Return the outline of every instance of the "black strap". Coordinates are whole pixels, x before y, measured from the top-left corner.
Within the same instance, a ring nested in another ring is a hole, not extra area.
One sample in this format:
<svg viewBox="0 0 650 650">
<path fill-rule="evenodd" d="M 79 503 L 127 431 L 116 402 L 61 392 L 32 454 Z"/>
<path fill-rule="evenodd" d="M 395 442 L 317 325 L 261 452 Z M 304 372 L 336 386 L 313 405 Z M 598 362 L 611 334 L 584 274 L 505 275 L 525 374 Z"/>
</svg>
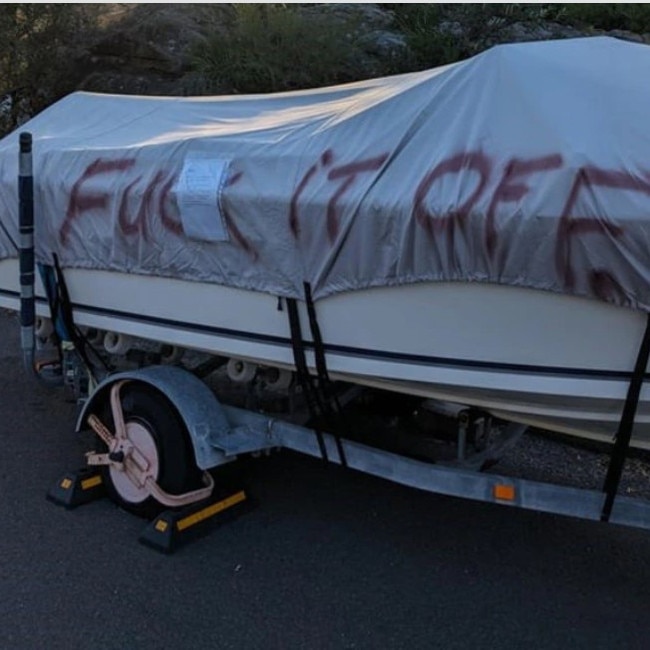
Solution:
<svg viewBox="0 0 650 650">
<path fill-rule="evenodd" d="M 304 286 L 305 298 L 311 334 L 314 344 L 314 350 L 317 375 L 324 385 L 323 387 L 327 386 L 329 382 L 329 377 L 326 364 L 323 343 L 319 325 L 316 316 L 315 308 L 311 292 L 311 285 L 305 281 Z"/>
<path fill-rule="evenodd" d="M 64 275 L 58 259 L 57 255 L 53 253 L 53 258 L 56 275 L 56 289 L 57 293 L 56 298 L 53 302 L 58 312 L 54 317 L 60 314 L 62 321 L 70 340 L 91 374 L 95 366 L 90 360 L 88 353 L 89 349 L 95 358 L 103 365 L 105 370 L 110 371 L 111 367 L 90 343 L 79 329 L 74 322 L 72 307 Z"/>
<path fill-rule="evenodd" d="M 340 418 L 342 411 L 336 395 L 332 388 L 327 368 L 323 341 L 315 310 L 310 284 L 305 281 L 304 286 L 305 298 L 311 333 L 314 346 L 314 353 L 319 385 L 323 400 L 323 408 L 325 417 L 332 423 L 336 416 Z M 333 433 L 342 466 L 347 467 L 347 462 L 340 435 Z"/>
<path fill-rule="evenodd" d="M 607 494 L 601 514 L 601 522 L 609 521 L 622 474 L 631 439 L 638 402 L 650 354 L 650 315 L 648 313 L 645 332 L 638 353 L 634 370 L 630 382 L 612 452 L 603 490 Z"/>
<path fill-rule="evenodd" d="M 315 420 L 319 415 L 321 410 L 317 393 L 308 370 L 305 353 L 304 342 L 302 335 L 298 310 L 296 300 L 292 298 L 286 298 L 293 354 L 299 383 L 303 391 L 311 417 Z M 322 458 L 326 461 L 328 460 L 327 450 L 322 433 L 317 426 L 315 431 Z"/>
</svg>

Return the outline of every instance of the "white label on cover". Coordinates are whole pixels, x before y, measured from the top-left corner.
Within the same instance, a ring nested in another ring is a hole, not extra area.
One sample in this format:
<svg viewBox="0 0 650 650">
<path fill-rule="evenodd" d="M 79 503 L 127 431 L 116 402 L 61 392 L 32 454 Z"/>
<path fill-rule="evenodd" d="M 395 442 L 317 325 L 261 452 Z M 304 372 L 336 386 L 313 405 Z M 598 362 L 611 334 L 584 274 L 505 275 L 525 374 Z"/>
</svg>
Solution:
<svg viewBox="0 0 650 650">
<path fill-rule="evenodd" d="M 226 174 L 229 161 L 217 159 L 196 159 L 186 159 L 175 190 L 176 196 L 184 231 L 189 238 L 214 242 L 225 241 L 229 239 L 220 204 L 220 193 Z"/>
</svg>

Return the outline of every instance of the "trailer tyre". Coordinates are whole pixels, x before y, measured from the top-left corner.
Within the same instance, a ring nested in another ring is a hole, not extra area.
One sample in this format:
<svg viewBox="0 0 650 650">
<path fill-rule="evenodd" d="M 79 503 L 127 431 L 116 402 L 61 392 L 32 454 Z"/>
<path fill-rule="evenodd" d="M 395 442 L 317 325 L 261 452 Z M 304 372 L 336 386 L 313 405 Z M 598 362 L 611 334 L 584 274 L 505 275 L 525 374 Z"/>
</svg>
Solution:
<svg viewBox="0 0 650 650">
<path fill-rule="evenodd" d="M 141 382 L 130 382 L 121 388 L 121 402 L 128 437 L 154 466 L 156 481 L 163 490 L 171 494 L 180 494 L 203 487 L 201 470 L 197 467 L 191 442 L 183 421 L 171 402 L 158 390 Z M 138 516 L 152 519 L 168 507 L 161 504 L 143 490 L 134 485 L 123 472 L 113 466 L 103 466 L 102 471 L 108 496 L 122 508 Z M 112 431 L 114 426 L 107 393 L 98 415 Z"/>
</svg>

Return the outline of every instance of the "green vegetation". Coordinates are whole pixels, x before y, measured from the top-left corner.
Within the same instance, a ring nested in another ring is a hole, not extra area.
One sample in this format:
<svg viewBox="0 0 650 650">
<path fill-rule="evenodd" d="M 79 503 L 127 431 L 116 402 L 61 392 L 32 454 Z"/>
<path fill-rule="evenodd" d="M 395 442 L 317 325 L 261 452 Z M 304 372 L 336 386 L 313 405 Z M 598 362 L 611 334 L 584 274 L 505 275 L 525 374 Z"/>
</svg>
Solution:
<svg viewBox="0 0 650 650">
<path fill-rule="evenodd" d="M 608 30 L 620 29 L 638 33 L 650 33 L 650 4 L 632 3 L 628 4 L 577 4 L 547 5 L 553 7 L 558 7 L 557 21 L 578 27 L 593 27 L 597 29 Z"/>
<path fill-rule="evenodd" d="M 74 88 L 75 79 L 70 76 L 70 61 L 75 55 L 74 43 L 78 43 L 95 24 L 94 5 L 58 4 L 0 4 L 0 98 L 11 97 L 11 101 L 0 114 L 0 133 L 15 126 L 23 116 L 36 113 Z"/>
<path fill-rule="evenodd" d="M 509 26 L 521 23 L 531 27 L 547 22 L 553 22 L 585 31 L 621 29 L 641 34 L 650 32 L 650 4 L 439 4 L 381 4 L 395 14 L 394 26 L 406 36 L 409 49 L 409 57 L 402 65 L 407 69 L 424 69 L 453 62 L 471 56 L 500 41 L 499 33 Z"/>
<path fill-rule="evenodd" d="M 145 76 L 152 71 L 167 83 L 160 92 L 204 94 L 270 92 L 329 85 L 377 76 L 437 66 L 471 56 L 495 44 L 516 37 L 536 37 L 538 26 L 546 38 L 571 33 L 571 27 L 587 34 L 601 30 L 621 30 L 650 35 L 650 4 L 397 4 L 365 5 L 366 10 L 331 4 L 202 4 L 198 5 L 50 4 L 0 4 L 0 135 L 77 87 L 92 74 L 100 81 L 92 89 L 122 92 L 120 75 Z M 96 52 L 112 77 L 112 87 L 98 71 Z M 377 33 L 388 34 L 388 48 L 377 44 Z M 157 52 L 161 53 L 161 61 L 154 60 Z M 154 80 L 148 88 L 157 89 Z"/>
<path fill-rule="evenodd" d="M 559 7 L 563 5 L 477 4 L 387 4 L 381 5 L 395 14 L 394 26 L 407 38 L 409 55 L 403 64 L 406 69 L 424 69 L 454 62 L 478 53 L 498 40 L 498 34 L 504 27 L 519 22 L 533 24 L 556 17 L 556 11 L 549 7 Z"/>
<path fill-rule="evenodd" d="M 226 27 L 195 46 L 193 53 L 193 62 L 201 81 L 201 91 L 207 93 L 235 92 L 240 93 L 272 92 L 328 85 L 349 81 L 360 77 L 359 63 L 363 53 L 355 37 L 356 27 L 352 22 L 340 19 L 333 15 L 305 11 L 293 5 L 265 4 L 235 4 L 232 19 Z"/>
<path fill-rule="evenodd" d="M 358 26 L 322 12 L 306 12 L 304 6 L 280 4 L 254 5 L 234 4 L 234 17 L 224 32 L 216 33 L 198 46 L 194 52 L 193 65 L 203 83 L 202 92 L 265 92 L 332 84 L 366 77 L 370 74 L 388 74 L 432 67 L 449 63 L 471 56 L 500 41 L 500 36 L 507 27 L 521 22 L 530 27 L 549 21 L 587 31 L 621 29 L 641 33 L 650 32 L 650 4 L 439 4 L 379 4 L 381 8 L 392 12 L 394 17 L 390 28 L 404 35 L 408 47 L 398 55 L 371 62 L 364 49 Z"/>
</svg>

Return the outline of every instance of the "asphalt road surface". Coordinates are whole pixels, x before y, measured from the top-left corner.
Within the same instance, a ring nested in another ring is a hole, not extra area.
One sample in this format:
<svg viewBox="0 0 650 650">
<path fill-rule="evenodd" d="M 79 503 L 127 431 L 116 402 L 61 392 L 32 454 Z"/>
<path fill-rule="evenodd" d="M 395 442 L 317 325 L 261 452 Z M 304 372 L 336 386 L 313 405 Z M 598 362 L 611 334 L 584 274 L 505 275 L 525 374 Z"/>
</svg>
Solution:
<svg viewBox="0 0 650 650">
<path fill-rule="evenodd" d="M 21 369 L 16 321 L 0 312 L 0 649 L 279 648 L 465 649 L 500 648 L 645 649 L 650 648 L 650 533 L 426 494 L 289 453 L 255 461 L 247 471 L 248 484 L 260 507 L 168 557 L 136 542 L 144 524 L 104 499 L 70 512 L 46 502 L 45 493 L 63 472 L 80 466 L 85 445 L 73 435 L 74 407 L 30 382 Z"/>
</svg>

